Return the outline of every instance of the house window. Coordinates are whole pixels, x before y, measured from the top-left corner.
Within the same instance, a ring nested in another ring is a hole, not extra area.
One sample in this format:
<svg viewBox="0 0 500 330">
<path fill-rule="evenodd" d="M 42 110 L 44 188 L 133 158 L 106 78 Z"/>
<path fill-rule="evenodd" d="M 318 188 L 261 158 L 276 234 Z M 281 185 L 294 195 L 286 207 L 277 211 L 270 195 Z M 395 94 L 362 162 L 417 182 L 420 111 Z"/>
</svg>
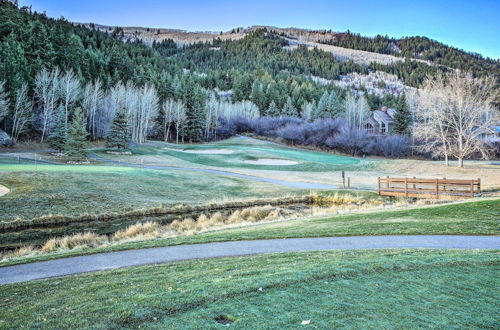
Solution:
<svg viewBox="0 0 500 330">
<path fill-rule="evenodd" d="M 380 131 L 382 134 L 385 134 L 387 130 L 387 127 L 385 123 L 383 122 L 381 122 L 381 126 Z"/>
<path fill-rule="evenodd" d="M 372 124 L 368 123 L 366 123 L 364 127 L 367 132 L 371 134 L 375 133 L 374 132 L 374 126 Z"/>
</svg>

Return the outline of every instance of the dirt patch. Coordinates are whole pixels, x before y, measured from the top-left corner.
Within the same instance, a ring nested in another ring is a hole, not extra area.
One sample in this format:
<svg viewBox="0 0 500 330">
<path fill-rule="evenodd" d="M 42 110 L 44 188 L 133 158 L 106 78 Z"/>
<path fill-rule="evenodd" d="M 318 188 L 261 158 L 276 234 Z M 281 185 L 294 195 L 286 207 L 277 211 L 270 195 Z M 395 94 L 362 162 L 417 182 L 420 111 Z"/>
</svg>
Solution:
<svg viewBox="0 0 500 330">
<path fill-rule="evenodd" d="M 264 158 L 260 158 L 262 159 L 252 160 L 246 160 L 245 163 L 255 165 L 270 165 L 285 166 L 294 165 L 298 164 L 298 162 L 290 160 L 280 159 Z"/>
<path fill-rule="evenodd" d="M 194 154 L 201 154 L 220 155 L 231 154 L 235 152 L 233 150 L 225 149 L 211 149 L 197 150 L 181 149 L 165 148 L 165 149 L 174 151 L 187 153 Z"/>
<path fill-rule="evenodd" d="M 10 191 L 11 190 L 6 187 L 2 185 L 0 185 L 0 197 L 4 195 L 5 195 L 10 192 Z"/>
</svg>

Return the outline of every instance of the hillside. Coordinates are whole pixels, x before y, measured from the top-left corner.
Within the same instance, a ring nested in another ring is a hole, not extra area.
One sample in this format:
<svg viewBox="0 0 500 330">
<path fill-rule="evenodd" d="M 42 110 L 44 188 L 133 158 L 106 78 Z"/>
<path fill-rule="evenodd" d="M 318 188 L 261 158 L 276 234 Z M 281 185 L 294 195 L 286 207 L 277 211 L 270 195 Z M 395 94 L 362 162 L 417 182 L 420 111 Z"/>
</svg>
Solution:
<svg viewBox="0 0 500 330">
<path fill-rule="evenodd" d="M 431 65 L 443 65 L 451 68 L 466 69 L 471 69 L 481 75 L 488 73 L 488 70 L 500 70 L 500 61 L 487 58 L 475 53 L 469 53 L 428 38 L 420 36 L 407 37 L 399 39 L 378 35 L 374 38 L 366 37 L 350 32 L 333 32 L 329 30 L 313 30 L 297 28 L 282 28 L 270 26 L 252 26 L 248 28 L 237 27 L 225 32 L 210 31 L 194 32 L 172 29 L 159 29 L 144 27 L 120 27 L 95 24 L 96 28 L 104 32 L 111 32 L 116 29 L 123 30 L 123 37 L 127 40 L 141 40 L 150 45 L 155 41 L 160 42 L 167 39 L 171 39 L 179 45 L 187 45 L 199 42 L 212 42 L 217 39 L 224 40 L 238 40 L 259 29 L 264 29 L 275 32 L 287 38 L 291 47 L 301 44 L 311 48 L 316 47 L 332 53 L 338 60 L 352 60 L 359 64 L 368 65 L 373 62 L 380 64 L 388 65 L 403 61 L 407 57 Z M 92 24 L 83 24 L 88 27 Z"/>
</svg>

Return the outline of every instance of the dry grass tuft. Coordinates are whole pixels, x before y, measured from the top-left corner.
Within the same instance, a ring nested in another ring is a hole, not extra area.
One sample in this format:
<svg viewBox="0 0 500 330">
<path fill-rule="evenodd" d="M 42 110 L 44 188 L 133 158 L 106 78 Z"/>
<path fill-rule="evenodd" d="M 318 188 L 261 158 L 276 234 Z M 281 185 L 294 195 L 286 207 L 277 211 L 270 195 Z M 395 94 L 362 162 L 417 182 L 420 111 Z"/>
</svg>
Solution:
<svg viewBox="0 0 500 330">
<path fill-rule="evenodd" d="M 149 221 L 142 223 L 137 223 L 115 233 L 112 237 L 112 241 L 118 241 L 126 239 L 141 237 L 142 238 L 155 238 L 160 237 L 161 224 L 155 222 Z"/>
</svg>

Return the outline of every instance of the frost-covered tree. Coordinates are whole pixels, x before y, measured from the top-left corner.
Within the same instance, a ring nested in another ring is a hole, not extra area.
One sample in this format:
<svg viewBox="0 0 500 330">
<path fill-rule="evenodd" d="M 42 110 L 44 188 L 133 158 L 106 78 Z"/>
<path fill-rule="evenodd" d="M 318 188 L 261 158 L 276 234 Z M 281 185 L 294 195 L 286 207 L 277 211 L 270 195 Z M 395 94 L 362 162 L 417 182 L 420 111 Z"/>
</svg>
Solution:
<svg viewBox="0 0 500 330">
<path fill-rule="evenodd" d="M 68 118 L 71 112 L 73 106 L 78 99 L 80 94 L 80 84 L 72 69 L 70 69 L 61 76 L 59 80 L 59 84 L 58 88 L 60 96 L 60 101 L 64 108 L 66 119 L 66 123 L 68 122 Z"/>
<path fill-rule="evenodd" d="M 176 106 L 173 111 L 173 120 L 175 124 L 176 132 L 176 142 L 178 145 L 179 141 L 179 135 L 181 130 L 185 124 L 187 119 L 185 106 L 181 103 L 178 103 L 179 106 Z"/>
<path fill-rule="evenodd" d="M 28 92 L 28 84 L 23 84 L 16 94 L 12 116 L 12 137 L 14 141 L 18 141 L 20 134 L 24 133 L 27 128 L 28 124 L 31 120 L 31 111 L 33 107 L 32 101 L 29 97 Z"/>
<path fill-rule="evenodd" d="M 82 100 L 82 106 L 86 116 L 87 120 L 87 125 L 94 141 L 97 137 L 97 124 L 96 120 L 98 117 L 98 111 L 103 109 L 99 107 L 104 97 L 104 93 L 102 89 L 102 83 L 98 78 L 94 82 L 90 82 L 86 84 L 83 91 Z"/>
<path fill-rule="evenodd" d="M 458 159 L 459 166 L 463 168 L 463 159 L 476 152 L 480 152 L 487 155 L 480 136 L 491 131 L 491 126 L 500 119 L 499 112 L 494 105 L 499 96 L 494 79 L 490 77 L 482 79 L 475 78 L 469 73 L 463 73 L 457 71 L 428 78 L 424 83 L 420 99 L 421 105 L 417 112 L 418 123 L 415 132 L 421 140 L 420 148 L 426 151 L 440 151 L 447 164 L 449 155 L 453 156 Z"/>
<path fill-rule="evenodd" d="M 352 127 L 356 127 L 360 128 L 365 120 L 368 116 L 369 112 L 369 106 L 366 99 L 363 95 L 357 97 L 352 93 L 348 93 L 346 98 L 344 102 L 345 114 L 345 118 L 348 124 Z"/>
<path fill-rule="evenodd" d="M 312 114 L 316 106 L 314 102 L 307 102 L 302 105 L 301 110 L 300 117 L 305 120 L 308 121 L 312 120 L 311 119 Z"/>
<path fill-rule="evenodd" d="M 42 129 L 41 143 L 45 140 L 49 134 L 53 120 L 55 110 L 58 97 L 60 74 L 59 70 L 57 67 L 49 71 L 45 68 L 36 75 L 35 82 L 35 96 L 39 105 L 41 108 L 41 122 Z"/>
<path fill-rule="evenodd" d="M 168 139 L 170 135 L 170 129 L 174 119 L 173 116 L 174 112 L 174 108 L 176 105 L 176 101 L 173 99 L 169 99 L 162 103 L 163 128 L 163 131 L 164 141 L 168 141 Z"/>
</svg>

